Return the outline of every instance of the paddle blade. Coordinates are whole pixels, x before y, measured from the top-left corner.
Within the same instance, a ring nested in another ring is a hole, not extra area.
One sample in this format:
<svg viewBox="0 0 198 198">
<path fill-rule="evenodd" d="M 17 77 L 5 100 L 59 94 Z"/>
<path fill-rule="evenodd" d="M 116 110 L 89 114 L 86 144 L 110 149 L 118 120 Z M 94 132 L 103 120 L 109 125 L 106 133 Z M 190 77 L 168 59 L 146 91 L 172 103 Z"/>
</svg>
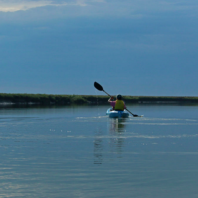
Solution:
<svg viewBox="0 0 198 198">
<path fill-rule="evenodd" d="M 138 115 L 134 114 L 133 113 L 133 117 L 140 117 Z"/>
<path fill-rule="evenodd" d="M 94 87 L 100 91 L 103 91 L 103 87 L 99 84 L 100 83 L 94 82 Z"/>
</svg>

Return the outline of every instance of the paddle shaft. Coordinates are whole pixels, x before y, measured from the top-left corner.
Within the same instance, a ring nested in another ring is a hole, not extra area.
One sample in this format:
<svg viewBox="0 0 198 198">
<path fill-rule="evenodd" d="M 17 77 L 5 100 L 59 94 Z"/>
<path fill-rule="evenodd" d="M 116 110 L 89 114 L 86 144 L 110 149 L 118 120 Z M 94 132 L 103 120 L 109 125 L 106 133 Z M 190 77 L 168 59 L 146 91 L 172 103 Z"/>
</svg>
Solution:
<svg viewBox="0 0 198 198">
<path fill-rule="evenodd" d="M 111 95 L 107 93 L 107 92 L 103 90 L 103 92 L 105 92 L 110 98 L 111 96 Z"/>
<path fill-rule="evenodd" d="M 136 115 L 131 112 L 126 108 L 126 110 L 130 113 L 135 117 L 139 116 L 137 115 Z"/>
</svg>

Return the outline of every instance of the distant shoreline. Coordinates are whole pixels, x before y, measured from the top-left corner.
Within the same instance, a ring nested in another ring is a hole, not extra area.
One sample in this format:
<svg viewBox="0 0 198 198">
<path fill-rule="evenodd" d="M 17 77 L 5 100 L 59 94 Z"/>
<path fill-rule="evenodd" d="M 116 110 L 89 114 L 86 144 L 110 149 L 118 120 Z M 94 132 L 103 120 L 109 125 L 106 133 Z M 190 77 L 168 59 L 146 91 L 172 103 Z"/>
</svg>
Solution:
<svg viewBox="0 0 198 198">
<path fill-rule="evenodd" d="M 107 101 L 109 97 L 108 96 L 96 95 L 63 95 L 41 94 L 14 94 L 0 93 L 0 104 L 1 106 L 12 105 L 45 105 L 81 105 L 85 104 L 94 105 L 103 105 L 108 104 Z M 124 101 L 128 104 L 198 104 L 198 97 L 192 97 L 184 96 L 186 97 L 174 96 L 123 96 Z"/>
</svg>

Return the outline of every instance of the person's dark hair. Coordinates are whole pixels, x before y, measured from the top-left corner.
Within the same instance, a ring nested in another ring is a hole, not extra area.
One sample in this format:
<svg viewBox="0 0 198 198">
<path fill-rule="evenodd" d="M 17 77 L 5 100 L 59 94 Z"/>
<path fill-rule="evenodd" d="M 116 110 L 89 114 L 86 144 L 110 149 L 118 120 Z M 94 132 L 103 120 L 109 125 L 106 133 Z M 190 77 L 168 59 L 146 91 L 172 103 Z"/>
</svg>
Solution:
<svg viewBox="0 0 198 198">
<path fill-rule="evenodd" d="M 119 93 L 116 98 L 119 100 L 122 100 L 122 97 Z"/>
</svg>

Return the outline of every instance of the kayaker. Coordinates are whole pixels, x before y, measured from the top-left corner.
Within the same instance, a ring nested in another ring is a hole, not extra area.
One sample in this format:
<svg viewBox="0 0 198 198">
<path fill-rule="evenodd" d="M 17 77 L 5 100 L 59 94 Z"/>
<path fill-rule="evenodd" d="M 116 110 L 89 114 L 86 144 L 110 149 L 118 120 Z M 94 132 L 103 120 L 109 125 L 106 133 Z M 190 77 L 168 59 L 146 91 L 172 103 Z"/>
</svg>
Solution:
<svg viewBox="0 0 198 198">
<path fill-rule="evenodd" d="M 113 108 L 111 109 L 115 110 L 124 111 L 122 110 L 126 109 L 126 107 L 124 101 L 123 102 L 122 97 L 119 93 L 116 97 L 116 101 L 111 101 L 115 98 L 112 96 L 110 97 L 108 101 Z"/>
</svg>

